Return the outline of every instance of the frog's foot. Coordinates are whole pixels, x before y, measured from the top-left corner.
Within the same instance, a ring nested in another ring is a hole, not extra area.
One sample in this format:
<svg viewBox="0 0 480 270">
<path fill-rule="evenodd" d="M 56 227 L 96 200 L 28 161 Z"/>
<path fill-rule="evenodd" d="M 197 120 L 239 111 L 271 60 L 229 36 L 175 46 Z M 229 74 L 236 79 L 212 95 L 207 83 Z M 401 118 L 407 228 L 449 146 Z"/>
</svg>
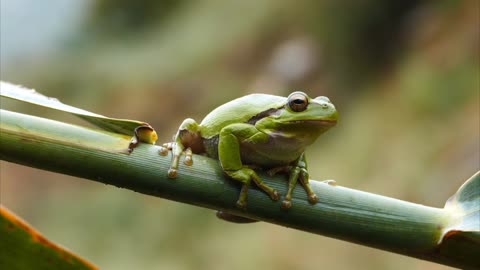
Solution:
<svg viewBox="0 0 480 270">
<path fill-rule="evenodd" d="M 282 201 L 282 209 L 287 209 L 291 208 L 292 202 L 291 204 L 291 199 L 286 199 Z"/>
<path fill-rule="evenodd" d="M 189 166 L 193 165 L 193 161 L 192 156 L 193 155 L 192 151 L 189 147 L 182 151 L 182 147 L 178 145 L 174 142 L 169 142 L 171 143 L 166 143 L 162 145 L 159 151 L 159 155 L 165 156 L 167 155 L 169 150 L 173 151 L 172 152 L 172 160 L 171 165 L 168 171 L 168 177 L 173 179 L 177 177 L 178 173 L 178 168 L 180 157 L 183 153 L 185 153 L 185 157 L 184 162 L 185 165 Z"/>
<path fill-rule="evenodd" d="M 160 147 L 159 151 L 158 151 L 160 155 L 164 156 L 168 155 L 168 152 L 172 150 L 174 146 L 172 146 L 176 143 L 172 142 L 168 142 L 170 143 L 165 143 Z M 184 164 L 189 166 L 193 165 L 192 155 L 193 155 L 191 148 L 188 148 L 183 151 L 184 152 L 186 156 L 184 162 Z"/>
<path fill-rule="evenodd" d="M 192 153 L 193 155 L 191 148 L 188 148 L 184 150 L 185 155 L 184 164 L 188 166 L 192 166 L 193 164 Z"/>
<path fill-rule="evenodd" d="M 242 210 L 246 210 L 247 206 L 247 202 L 244 200 L 239 200 L 241 199 L 237 200 L 236 205 L 236 207 Z"/>
<path fill-rule="evenodd" d="M 315 194 L 310 194 L 312 195 L 308 195 L 308 201 L 313 205 L 317 203 L 318 203 L 319 199 L 317 195 Z"/>
<path fill-rule="evenodd" d="M 172 147 L 173 143 L 174 142 L 170 142 L 168 143 L 164 143 L 161 147 L 160 145 L 159 154 L 162 156 L 167 156 L 169 151 L 172 150 L 173 146 Z"/>
<path fill-rule="evenodd" d="M 173 138 L 173 142 L 167 143 L 160 148 L 159 155 L 167 155 L 170 149 L 172 153 L 172 159 L 170 167 L 168 171 L 168 178 L 176 178 L 178 174 L 179 162 L 181 156 L 184 152 L 185 154 L 184 164 L 190 167 L 193 163 L 192 155 L 194 150 L 196 153 L 200 153 L 201 147 L 203 146 L 201 137 L 199 131 L 198 125 L 193 119 L 189 118 L 183 121 Z"/>
<path fill-rule="evenodd" d="M 247 196 L 250 183 L 253 180 L 257 186 L 270 196 L 271 199 L 275 201 L 279 200 L 280 197 L 279 192 L 265 184 L 261 179 L 255 172 L 255 171 L 247 167 L 244 167 L 238 170 L 225 171 L 229 176 L 234 179 L 243 183 L 243 185 L 239 197 L 238 201 L 236 202 L 236 206 L 241 209 L 246 209 L 247 201 Z"/>
<path fill-rule="evenodd" d="M 279 166 L 281 167 L 276 167 L 271 169 L 267 171 L 268 176 L 273 176 L 279 173 L 290 173 L 289 186 L 285 199 L 282 202 L 282 206 L 281 204 L 282 209 L 287 209 L 291 208 L 292 204 L 292 201 L 291 203 L 293 188 L 295 187 L 298 177 L 298 173 L 293 170 L 298 167 L 290 166 Z"/>
<path fill-rule="evenodd" d="M 216 216 L 220 219 L 230 222 L 234 223 L 241 224 L 249 223 L 258 222 L 258 220 L 256 220 L 244 217 L 231 214 L 221 211 L 217 211 Z"/>
<path fill-rule="evenodd" d="M 289 209 L 292 205 L 291 200 L 293 191 L 299 179 L 304 188 L 307 194 L 309 203 L 312 204 L 316 204 L 319 200 L 318 196 L 314 192 L 311 187 L 309 183 L 309 175 L 307 171 L 304 167 L 300 166 L 291 166 L 290 169 L 289 183 L 287 193 L 283 202 L 282 203 L 282 209 Z"/>
<path fill-rule="evenodd" d="M 185 165 L 189 166 L 193 165 L 192 152 L 193 151 L 189 148 L 188 148 L 178 154 L 173 153 L 172 156 L 172 160 L 171 165 L 168 171 L 168 177 L 174 179 L 172 178 L 176 178 L 178 174 L 178 170 L 179 160 L 182 153 L 185 153 L 186 156 L 184 162 Z"/>
<path fill-rule="evenodd" d="M 300 176 L 300 181 L 302 184 L 306 192 L 308 197 L 308 201 L 313 205 L 317 203 L 318 203 L 319 199 L 311 187 L 309 183 L 309 176 L 308 172 L 304 169 L 302 169 L 302 172 Z"/>
<path fill-rule="evenodd" d="M 247 202 L 247 195 L 249 187 L 249 184 L 245 184 L 245 182 L 242 186 L 241 191 L 239 197 L 239 198 L 236 203 L 236 207 L 243 210 L 246 210 Z"/>
</svg>

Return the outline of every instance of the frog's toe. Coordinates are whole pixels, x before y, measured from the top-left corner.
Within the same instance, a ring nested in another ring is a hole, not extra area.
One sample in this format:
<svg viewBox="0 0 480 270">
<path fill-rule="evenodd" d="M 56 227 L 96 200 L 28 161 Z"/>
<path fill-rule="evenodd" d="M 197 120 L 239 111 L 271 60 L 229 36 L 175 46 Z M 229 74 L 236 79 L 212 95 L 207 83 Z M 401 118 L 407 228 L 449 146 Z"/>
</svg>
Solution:
<svg viewBox="0 0 480 270">
<path fill-rule="evenodd" d="M 236 207 L 243 210 L 246 210 L 247 204 L 245 201 L 238 200 L 236 203 Z"/>
<path fill-rule="evenodd" d="M 280 194 L 277 190 L 273 190 L 272 194 L 271 195 L 271 199 L 275 201 L 278 201 L 280 198 Z"/>
<path fill-rule="evenodd" d="M 170 179 L 176 178 L 178 174 L 178 170 L 176 169 L 170 168 L 168 171 L 168 178 L 172 178 Z"/>
<path fill-rule="evenodd" d="M 188 148 L 184 151 L 185 155 L 184 164 L 188 166 L 194 165 L 193 164 L 193 159 L 192 157 L 193 153 L 191 148 Z"/>
<path fill-rule="evenodd" d="M 319 200 L 318 196 L 316 194 L 312 194 L 308 196 L 308 200 L 312 205 L 316 204 Z"/>
<path fill-rule="evenodd" d="M 158 149 L 158 153 L 162 156 L 164 156 L 168 155 L 168 150 L 169 152 L 168 148 L 161 146 L 159 150 Z"/>
<path fill-rule="evenodd" d="M 292 204 L 290 200 L 283 200 L 282 203 L 282 209 L 286 209 L 284 210 L 291 208 Z"/>
<path fill-rule="evenodd" d="M 184 162 L 184 164 L 188 166 L 192 166 L 193 164 L 193 160 L 191 156 L 186 156 Z"/>
</svg>

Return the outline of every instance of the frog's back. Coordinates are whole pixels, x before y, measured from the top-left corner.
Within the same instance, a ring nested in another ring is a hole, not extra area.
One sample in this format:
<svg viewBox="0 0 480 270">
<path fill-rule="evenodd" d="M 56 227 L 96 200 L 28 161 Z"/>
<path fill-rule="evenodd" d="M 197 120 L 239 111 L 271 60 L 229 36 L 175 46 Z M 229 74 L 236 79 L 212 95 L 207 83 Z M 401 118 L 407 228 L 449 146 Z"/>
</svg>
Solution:
<svg viewBox="0 0 480 270">
<path fill-rule="evenodd" d="M 286 98 L 284 97 L 265 94 L 251 94 L 233 100 L 218 107 L 207 115 L 200 124 L 202 137 L 206 138 L 210 138 L 218 134 L 219 131 L 225 126 L 236 123 L 244 123 L 256 115 L 269 109 L 274 108 L 279 108 L 284 105 Z"/>
</svg>

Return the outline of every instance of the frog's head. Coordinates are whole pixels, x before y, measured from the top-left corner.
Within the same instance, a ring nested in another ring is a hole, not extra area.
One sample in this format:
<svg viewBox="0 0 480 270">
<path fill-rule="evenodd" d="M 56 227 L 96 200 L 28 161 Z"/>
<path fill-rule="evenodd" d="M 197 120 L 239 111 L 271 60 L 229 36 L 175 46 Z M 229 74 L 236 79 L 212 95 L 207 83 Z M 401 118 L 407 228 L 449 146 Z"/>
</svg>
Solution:
<svg viewBox="0 0 480 270">
<path fill-rule="evenodd" d="M 304 93 L 299 91 L 297 91 L 290 94 L 287 98 L 286 104 L 284 106 L 284 110 L 282 110 L 279 119 L 286 123 L 304 122 L 307 123 L 313 122 L 313 124 L 327 127 L 331 127 L 336 124 L 338 117 L 338 113 L 335 107 L 326 96 L 320 96 L 313 99 Z"/>
<path fill-rule="evenodd" d="M 335 107 L 327 97 L 321 96 L 314 98 L 310 98 L 307 94 L 297 91 L 290 94 L 281 108 L 274 109 L 257 123 L 261 129 L 275 133 L 280 133 L 285 136 L 292 137 L 298 137 L 309 138 L 313 141 L 321 134 L 337 124 L 338 113 Z"/>
</svg>

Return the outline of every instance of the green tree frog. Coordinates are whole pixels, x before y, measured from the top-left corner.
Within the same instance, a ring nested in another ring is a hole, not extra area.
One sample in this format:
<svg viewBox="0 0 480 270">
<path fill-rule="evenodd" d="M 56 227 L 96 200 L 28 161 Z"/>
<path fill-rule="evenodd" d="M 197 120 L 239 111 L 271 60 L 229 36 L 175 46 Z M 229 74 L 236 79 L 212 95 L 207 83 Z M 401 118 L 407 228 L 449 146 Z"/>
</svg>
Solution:
<svg viewBox="0 0 480 270">
<path fill-rule="evenodd" d="M 241 97 L 221 105 L 206 116 L 200 124 L 189 118 L 183 121 L 174 137 L 174 142 L 165 144 L 160 153 L 165 156 L 172 149 L 172 160 L 168 175 L 171 179 L 177 176 L 180 155 L 186 153 L 184 164 L 192 165 L 192 153 L 203 154 L 219 160 L 224 172 L 232 179 L 241 182 L 242 186 L 238 200 L 236 204 L 238 208 L 245 209 L 247 204 L 247 195 L 249 187 L 252 181 L 273 200 L 279 200 L 280 194 L 274 189 L 264 183 L 254 170 L 259 168 L 267 170 L 270 175 L 280 172 L 287 172 L 289 176 L 288 190 L 282 203 L 282 208 L 287 209 L 291 207 L 292 192 L 298 180 L 303 186 L 311 204 L 317 203 L 318 198 L 310 186 L 306 160 L 304 154 L 305 148 L 313 143 L 317 137 L 335 125 L 338 117 L 335 107 L 328 98 L 323 96 L 311 98 L 304 93 L 298 91 L 290 94 L 287 98 L 279 96 L 264 94 L 252 94 Z"/>
</svg>

